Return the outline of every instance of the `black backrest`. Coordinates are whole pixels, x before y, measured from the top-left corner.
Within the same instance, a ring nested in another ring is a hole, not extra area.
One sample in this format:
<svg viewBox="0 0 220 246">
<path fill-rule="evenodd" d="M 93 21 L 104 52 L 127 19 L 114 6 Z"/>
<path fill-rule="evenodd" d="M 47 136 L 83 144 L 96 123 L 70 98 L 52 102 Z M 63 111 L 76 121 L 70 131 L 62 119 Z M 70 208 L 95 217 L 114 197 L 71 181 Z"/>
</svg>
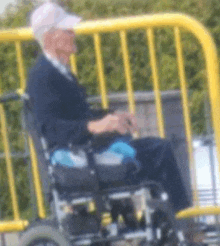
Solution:
<svg viewBox="0 0 220 246">
<path fill-rule="evenodd" d="M 38 161 L 38 165 L 41 181 L 44 194 L 45 195 L 47 199 L 50 192 L 50 181 L 48 173 L 48 161 L 45 157 L 45 150 L 43 149 L 41 136 L 39 132 L 37 130 L 37 123 L 33 114 L 30 108 L 27 100 L 24 101 L 23 112 L 24 124 L 27 132 L 30 137 L 32 138 L 37 156 Z"/>
</svg>

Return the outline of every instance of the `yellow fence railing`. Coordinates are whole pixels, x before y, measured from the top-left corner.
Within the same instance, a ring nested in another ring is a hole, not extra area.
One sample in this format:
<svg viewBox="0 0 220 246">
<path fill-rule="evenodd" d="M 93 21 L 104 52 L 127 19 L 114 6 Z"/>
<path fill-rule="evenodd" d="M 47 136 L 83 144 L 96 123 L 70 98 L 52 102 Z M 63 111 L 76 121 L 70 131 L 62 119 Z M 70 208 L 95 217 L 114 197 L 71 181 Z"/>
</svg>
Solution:
<svg viewBox="0 0 220 246">
<path fill-rule="evenodd" d="M 129 107 L 130 112 L 135 113 L 135 104 L 132 80 L 132 74 L 130 62 L 127 38 L 127 30 L 142 29 L 146 31 L 146 43 L 149 48 L 150 60 L 150 64 L 152 71 L 153 85 L 155 96 L 155 103 L 157 111 L 158 130 L 161 137 L 165 137 L 165 133 L 159 82 L 159 77 L 154 38 L 154 32 L 156 28 L 172 28 L 175 36 L 176 54 L 179 74 L 186 134 L 190 164 L 191 176 L 193 184 L 195 206 L 178 214 L 179 218 L 196 216 L 203 214 L 215 214 L 220 212 L 220 207 L 200 208 L 197 204 L 196 170 L 193 159 L 192 133 L 188 97 L 187 83 L 186 79 L 183 52 L 180 29 L 193 34 L 200 44 L 206 61 L 207 77 L 212 118 L 217 148 L 218 159 L 220 162 L 220 95 L 219 72 L 217 54 L 216 48 L 213 40 L 206 28 L 194 19 L 188 16 L 181 14 L 157 14 L 153 15 L 147 15 L 122 18 L 81 22 L 75 29 L 77 35 L 92 35 L 94 40 L 94 47 L 98 72 L 98 77 L 103 107 L 108 109 L 108 104 L 107 89 L 105 77 L 100 37 L 102 33 L 107 33 L 118 32 L 120 37 L 125 76 Z M 6 159 L 10 189 L 13 207 L 15 221 L 3 222 L 0 223 L 0 232 L 18 230 L 23 230 L 29 222 L 20 220 L 15 185 L 13 181 L 14 177 L 11 163 L 10 150 L 7 135 L 7 124 L 4 115 L 4 110 L 1 105 L 0 110 L 2 135 L 4 143 L 6 155 Z M 5 42 L 14 42 L 16 49 L 18 66 L 18 70 L 20 77 L 20 88 L 25 89 L 25 71 L 21 46 L 21 42 L 33 40 L 33 34 L 31 29 L 27 28 L 4 30 L 0 32 L 0 43 Z M 37 200 L 37 204 L 39 217 L 44 218 L 46 216 L 42 191 L 36 156 L 32 140 L 29 140 L 32 160 L 33 174 Z M 70 60 L 72 71 L 77 74 L 77 58 L 74 54 Z"/>
</svg>

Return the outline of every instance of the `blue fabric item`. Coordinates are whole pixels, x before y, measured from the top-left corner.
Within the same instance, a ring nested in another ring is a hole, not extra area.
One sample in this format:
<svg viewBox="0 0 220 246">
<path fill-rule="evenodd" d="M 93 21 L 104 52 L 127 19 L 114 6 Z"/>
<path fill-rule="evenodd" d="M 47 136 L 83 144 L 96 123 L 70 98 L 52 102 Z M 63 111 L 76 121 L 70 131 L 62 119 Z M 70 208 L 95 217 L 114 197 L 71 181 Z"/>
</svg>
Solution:
<svg viewBox="0 0 220 246">
<path fill-rule="evenodd" d="M 81 167 L 85 166 L 86 160 L 79 156 L 74 155 L 70 150 L 64 149 L 59 149 L 55 151 L 54 151 L 51 156 L 51 164 L 54 165 L 58 163 L 65 166 L 73 167 L 73 166 L 77 167 Z M 110 145 L 110 147 L 106 150 L 101 153 L 108 152 L 114 153 L 117 155 L 119 154 L 123 156 L 123 160 L 130 159 L 134 159 L 136 155 L 136 150 L 133 148 L 127 143 L 121 140 L 119 140 Z"/>
<path fill-rule="evenodd" d="M 52 165 L 54 165 L 58 163 L 65 166 L 72 167 L 83 167 L 87 165 L 87 162 L 86 157 L 75 155 L 69 150 L 65 149 L 61 149 L 54 151 L 51 156 L 50 160 Z"/>
<path fill-rule="evenodd" d="M 70 167 L 75 165 L 75 162 L 71 159 L 70 152 L 71 151 L 61 149 L 59 150 L 54 151 L 52 155 L 51 156 L 50 161 L 51 159 L 51 164 L 54 165 L 58 163 L 62 165 L 68 166 Z"/>
<path fill-rule="evenodd" d="M 125 158 L 129 158 L 134 159 L 136 155 L 136 150 L 127 143 L 122 141 L 117 141 L 115 142 L 109 147 L 107 151 L 109 151 L 114 152 L 118 154 L 122 154 L 125 160 Z"/>
</svg>

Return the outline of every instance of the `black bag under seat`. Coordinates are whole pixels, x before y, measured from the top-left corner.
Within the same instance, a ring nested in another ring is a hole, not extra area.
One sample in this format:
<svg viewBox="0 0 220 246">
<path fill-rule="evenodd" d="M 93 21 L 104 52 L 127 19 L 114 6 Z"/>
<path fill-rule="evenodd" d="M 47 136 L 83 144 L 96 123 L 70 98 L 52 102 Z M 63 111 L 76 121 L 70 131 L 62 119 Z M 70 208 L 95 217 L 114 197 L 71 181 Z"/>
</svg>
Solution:
<svg viewBox="0 0 220 246">
<path fill-rule="evenodd" d="M 114 165 L 110 166 L 106 165 L 97 165 L 97 171 L 99 179 L 99 181 L 103 182 L 104 183 L 111 183 L 113 184 L 120 181 L 122 182 L 127 180 L 133 174 L 134 174 L 137 169 L 136 168 L 136 163 L 135 163 L 131 161 L 127 161 L 118 165 Z"/>
<path fill-rule="evenodd" d="M 96 186 L 97 181 L 96 177 L 95 172 L 88 167 L 77 168 L 73 167 L 64 166 L 59 164 L 57 164 L 53 166 L 53 175 L 54 181 L 57 186 L 62 188 L 65 189 L 70 189 L 88 191 L 92 191 L 95 186 Z"/>
<path fill-rule="evenodd" d="M 125 184 L 126 180 L 136 171 L 136 163 L 130 161 L 111 165 L 101 164 L 96 164 L 94 169 L 88 166 L 80 168 L 76 167 L 68 167 L 63 165 L 57 164 L 53 166 L 53 176 L 56 184 L 60 187 L 66 189 L 70 189 L 88 191 L 92 191 L 96 186 L 98 181 L 105 184 L 111 184 L 112 186 L 120 184 Z"/>
</svg>

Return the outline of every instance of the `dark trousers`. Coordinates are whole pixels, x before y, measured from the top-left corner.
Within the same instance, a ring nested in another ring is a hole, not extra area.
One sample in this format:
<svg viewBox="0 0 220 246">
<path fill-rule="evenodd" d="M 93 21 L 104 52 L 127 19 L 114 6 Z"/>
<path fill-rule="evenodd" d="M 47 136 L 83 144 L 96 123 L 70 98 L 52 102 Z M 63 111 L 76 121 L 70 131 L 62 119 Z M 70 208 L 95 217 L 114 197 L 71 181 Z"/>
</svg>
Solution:
<svg viewBox="0 0 220 246">
<path fill-rule="evenodd" d="M 190 206 L 190 201 L 185 188 L 184 187 L 182 179 L 172 150 L 171 145 L 169 141 L 158 138 L 142 138 L 144 139 L 133 140 L 131 143 L 133 147 L 137 150 L 137 158 L 142 166 L 141 171 L 136 178 L 139 180 L 150 180 L 155 181 L 160 183 L 169 196 L 169 200 L 175 211 L 176 212 Z"/>
</svg>

